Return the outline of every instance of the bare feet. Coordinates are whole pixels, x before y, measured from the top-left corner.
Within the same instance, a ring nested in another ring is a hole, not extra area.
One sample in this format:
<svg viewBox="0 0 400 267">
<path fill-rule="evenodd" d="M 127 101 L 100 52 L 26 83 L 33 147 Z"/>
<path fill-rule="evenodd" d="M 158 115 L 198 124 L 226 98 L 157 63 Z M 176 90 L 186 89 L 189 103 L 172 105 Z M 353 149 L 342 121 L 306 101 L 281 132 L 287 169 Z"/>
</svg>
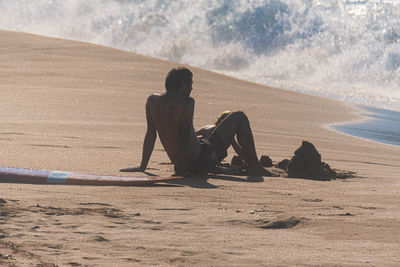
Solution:
<svg viewBox="0 0 400 267">
<path fill-rule="evenodd" d="M 260 168 L 252 169 L 248 169 L 248 173 L 247 171 L 248 176 L 264 176 L 273 177 L 277 177 L 280 175 L 275 173 L 274 173 L 267 170 L 262 167 L 258 167 Z"/>
</svg>

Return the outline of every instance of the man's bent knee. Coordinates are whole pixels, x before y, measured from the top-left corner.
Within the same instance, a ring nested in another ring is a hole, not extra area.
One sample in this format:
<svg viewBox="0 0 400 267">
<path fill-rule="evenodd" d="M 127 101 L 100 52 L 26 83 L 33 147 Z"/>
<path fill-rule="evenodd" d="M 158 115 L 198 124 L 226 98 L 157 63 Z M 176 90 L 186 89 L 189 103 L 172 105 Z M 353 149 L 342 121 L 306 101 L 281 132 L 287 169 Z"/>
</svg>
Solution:
<svg viewBox="0 0 400 267">
<path fill-rule="evenodd" d="M 230 117 L 233 116 L 231 117 L 238 121 L 244 121 L 248 123 L 249 121 L 247 115 L 242 111 L 235 111 L 230 114 Z"/>
</svg>

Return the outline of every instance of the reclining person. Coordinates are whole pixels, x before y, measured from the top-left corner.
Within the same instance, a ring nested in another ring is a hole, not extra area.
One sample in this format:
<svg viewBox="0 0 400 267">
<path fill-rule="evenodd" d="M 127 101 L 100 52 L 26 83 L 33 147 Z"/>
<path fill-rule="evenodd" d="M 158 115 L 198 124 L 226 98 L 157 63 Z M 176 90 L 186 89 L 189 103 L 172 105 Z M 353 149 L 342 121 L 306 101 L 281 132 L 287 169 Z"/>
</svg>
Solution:
<svg viewBox="0 0 400 267">
<path fill-rule="evenodd" d="M 178 175 L 183 175 L 189 173 L 206 173 L 214 168 L 227 154 L 227 150 L 236 136 L 238 143 L 242 149 L 246 161 L 248 165 L 248 174 L 256 176 L 271 176 L 271 173 L 264 169 L 260 163 L 257 156 L 252 131 L 247 117 L 242 111 L 232 112 L 215 127 L 206 140 L 200 140 L 197 136 L 193 124 L 193 119 L 195 100 L 190 96 L 192 89 L 193 79 L 193 74 L 189 69 L 182 67 L 172 69 L 168 74 L 165 83 L 166 92 L 163 94 L 153 94 L 147 98 L 146 109 L 147 129 L 144 141 L 143 148 L 141 165 L 136 168 L 125 169 L 120 171 L 145 171 L 152 153 L 156 139 L 157 133 L 171 161 L 175 165 L 175 170 Z"/>
<path fill-rule="evenodd" d="M 215 129 L 226 117 L 232 113 L 232 111 L 225 111 L 218 115 L 217 119 L 214 124 L 208 125 L 206 125 L 195 131 L 197 135 L 200 140 L 203 139 L 208 140 L 208 139 L 211 134 Z M 240 163 L 240 165 L 247 168 L 247 164 L 243 150 L 236 140 L 236 138 L 233 138 L 232 143 L 231 145 L 238 156 L 233 157 L 236 161 L 236 163 Z"/>
</svg>

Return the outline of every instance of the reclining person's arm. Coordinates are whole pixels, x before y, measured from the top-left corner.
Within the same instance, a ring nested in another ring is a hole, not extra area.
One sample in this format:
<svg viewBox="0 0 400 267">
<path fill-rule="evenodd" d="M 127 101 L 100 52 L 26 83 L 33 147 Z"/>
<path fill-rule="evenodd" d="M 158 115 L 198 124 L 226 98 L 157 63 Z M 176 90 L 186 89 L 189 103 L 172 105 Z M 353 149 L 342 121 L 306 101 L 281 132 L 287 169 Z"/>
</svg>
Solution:
<svg viewBox="0 0 400 267">
<path fill-rule="evenodd" d="M 235 151 L 241 159 L 246 161 L 247 160 L 244 152 L 242 148 L 237 142 L 234 138 L 232 142 L 232 146 Z"/>
</svg>

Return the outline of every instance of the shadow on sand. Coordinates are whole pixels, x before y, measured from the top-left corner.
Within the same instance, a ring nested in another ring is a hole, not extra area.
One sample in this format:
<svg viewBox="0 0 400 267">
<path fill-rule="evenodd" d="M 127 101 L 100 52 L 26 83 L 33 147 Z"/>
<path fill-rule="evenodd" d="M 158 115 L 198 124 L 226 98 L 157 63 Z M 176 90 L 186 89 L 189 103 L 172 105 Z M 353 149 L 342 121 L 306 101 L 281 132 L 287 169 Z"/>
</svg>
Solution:
<svg viewBox="0 0 400 267">
<path fill-rule="evenodd" d="M 263 176 L 257 177 L 253 176 L 249 176 L 246 178 L 244 178 L 236 176 L 227 175 L 213 174 L 210 174 L 206 175 L 188 175 L 183 177 L 183 179 L 179 180 L 166 182 L 166 183 L 174 185 L 189 186 L 194 188 L 211 189 L 216 189 L 219 187 L 215 185 L 214 185 L 209 182 L 209 179 L 218 179 L 227 181 L 240 182 L 252 182 L 250 183 L 259 182 L 263 182 L 264 180 Z"/>
</svg>

